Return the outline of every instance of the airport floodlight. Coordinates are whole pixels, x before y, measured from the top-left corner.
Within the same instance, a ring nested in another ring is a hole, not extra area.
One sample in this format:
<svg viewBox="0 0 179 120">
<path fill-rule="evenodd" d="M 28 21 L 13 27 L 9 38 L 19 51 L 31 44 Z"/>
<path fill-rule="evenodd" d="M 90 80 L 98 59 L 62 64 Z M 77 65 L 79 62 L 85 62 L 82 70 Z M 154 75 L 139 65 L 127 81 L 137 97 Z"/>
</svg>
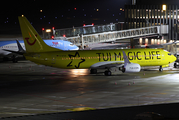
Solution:
<svg viewBox="0 0 179 120">
<path fill-rule="evenodd" d="M 162 10 L 165 11 L 166 11 L 166 5 L 162 5 Z"/>
<path fill-rule="evenodd" d="M 47 33 L 51 32 L 51 29 L 46 29 L 46 31 Z"/>
</svg>

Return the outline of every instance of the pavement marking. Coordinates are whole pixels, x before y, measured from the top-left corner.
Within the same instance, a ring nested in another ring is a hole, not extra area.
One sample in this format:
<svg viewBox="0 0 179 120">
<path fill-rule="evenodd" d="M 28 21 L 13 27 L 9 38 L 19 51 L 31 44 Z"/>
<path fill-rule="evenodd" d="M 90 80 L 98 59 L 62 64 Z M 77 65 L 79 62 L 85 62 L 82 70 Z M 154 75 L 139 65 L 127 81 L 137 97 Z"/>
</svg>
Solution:
<svg viewBox="0 0 179 120">
<path fill-rule="evenodd" d="M 97 110 L 95 108 L 85 107 L 80 107 L 82 108 L 77 108 L 67 109 L 65 110 L 74 111 L 82 111 L 93 110 Z"/>
</svg>

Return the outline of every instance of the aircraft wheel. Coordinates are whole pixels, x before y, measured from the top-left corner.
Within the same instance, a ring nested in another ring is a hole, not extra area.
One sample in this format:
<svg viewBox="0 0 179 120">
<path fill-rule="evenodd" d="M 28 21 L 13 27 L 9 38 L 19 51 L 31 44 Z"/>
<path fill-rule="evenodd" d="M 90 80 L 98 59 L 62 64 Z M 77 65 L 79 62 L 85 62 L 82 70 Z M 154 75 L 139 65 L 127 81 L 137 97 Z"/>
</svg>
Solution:
<svg viewBox="0 0 179 120">
<path fill-rule="evenodd" d="M 97 69 L 91 69 L 90 72 L 90 74 L 97 74 Z"/>
<path fill-rule="evenodd" d="M 103 73 L 107 76 L 111 76 L 111 71 L 107 70 Z"/>
<path fill-rule="evenodd" d="M 16 56 L 14 55 L 13 54 L 12 59 L 13 63 L 17 63 L 18 61 Z"/>
<path fill-rule="evenodd" d="M 174 68 L 177 68 L 177 64 L 175 62 L 174 64 Z"/>
<path fill-rule="evenodd" d="M 121 71 L 121 67 L 119 67 L 119 71 Z"/>
<path fill-rule="evenodd" d="M 162 66 L 160 66 L 159 71 L 162 72 L 163 70 Z"/>
<path fill-rule="evenodd" d="M 122 66 L 122 67 L 122 71 L 124 74 L 125 70 L 124 66 Z"/>
</svg>

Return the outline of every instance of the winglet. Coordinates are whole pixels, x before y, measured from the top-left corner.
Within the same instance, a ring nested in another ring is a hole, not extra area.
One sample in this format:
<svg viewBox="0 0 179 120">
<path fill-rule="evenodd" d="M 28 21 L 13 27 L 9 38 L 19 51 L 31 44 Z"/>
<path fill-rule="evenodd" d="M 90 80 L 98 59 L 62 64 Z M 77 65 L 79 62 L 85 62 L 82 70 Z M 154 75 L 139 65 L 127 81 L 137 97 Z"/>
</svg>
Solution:
<svg viewBox="0 0 179 120">
<path fill-rule="evenodd" d="M 37 32 L 26 18 L 27 17 L 21 16 L 18 17 L 19 21 L 22 34 L 26 49 L 26 52 L 45 52 L 54 51 L 58 51 L 60 50 L 49 46 L 45 43 Z"/>
<path fill-rule="evenodd" d="M 125 68 L 127 64 L 131 62 L 129 61 L 127 56 L 125 52 L 123 50 L 123 56 L 124 62 L 124 66 Z"/>
<path fill-rule="evenodd" d="M 17 51 L 24 53 L 25 53 L 25 51 L 22 47 L 18 40 L 16 40 L 18 47 L 19 50 Z"/>
</svg>

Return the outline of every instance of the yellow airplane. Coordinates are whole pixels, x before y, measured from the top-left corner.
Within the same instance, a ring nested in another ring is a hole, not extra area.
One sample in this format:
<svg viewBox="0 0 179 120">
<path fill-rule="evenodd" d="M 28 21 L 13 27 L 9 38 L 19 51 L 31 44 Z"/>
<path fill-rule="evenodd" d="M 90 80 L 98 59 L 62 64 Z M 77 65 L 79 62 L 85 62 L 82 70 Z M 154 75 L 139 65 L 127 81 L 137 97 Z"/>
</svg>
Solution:
<svg viewBox="0 0 179 120">
<path fill-rule="evenodd" d="M 168 52 L 164 50 L 160 49 L 148 49 L 150 48 L 142 49 L 125 49 L 103 50 L 90 50 L 66 51 L 62 51 L 58 49 L 49 46 L 45 44 L 45 43 L 33 27 L 29 22 L 24 16 L 20 16 L 19 19 L 22 34 L 26 49 L 26 53 L 23 55 L 27 58 L 26 59 L 36 63 L 54 67 L 69 69 L 92 69 L 89 71 L 93 74 L 97 73 L 97 69 L 107 69 L 104 73 L 106 76 L 111 75 L 111 68 L 118 68 L 123 72 L 138 72 L 140 71 L 142 66 L 160 66 L 159 71 L 163 71 L 162 67 L 165 67 L 176 60 L 176 57 L 172 55 Z"/>
</svg>

